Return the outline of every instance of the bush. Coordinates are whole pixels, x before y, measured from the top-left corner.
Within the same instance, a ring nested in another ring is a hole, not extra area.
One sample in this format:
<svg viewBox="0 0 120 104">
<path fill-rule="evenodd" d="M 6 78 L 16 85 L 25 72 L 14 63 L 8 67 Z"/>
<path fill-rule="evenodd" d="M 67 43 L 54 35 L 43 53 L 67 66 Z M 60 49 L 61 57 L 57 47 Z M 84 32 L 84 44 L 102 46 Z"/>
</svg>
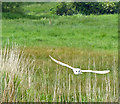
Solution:
<svg viewBox="0 0 120 104">
<path fill-rule="evenodd" d="M 57 5 L 56 10 L 56 14 L 59 15 L 64 15 L 65 14 L 66 16 L 67 10 L 67 4 L 63 2 L 63 3 Z"/>
<path fill-rule="evenodd" d="M 58 15 L 72 15 L 76 12 L 75 11 L 73 7 L 72 3 L 67 3 L 64 2 L 57 4 L 56 8 L 51 11 L 55 10 L 54 11 L 54 13 Z"/>
<path fill-rule="evenodd" d="M 87 15 L 94 14 L 111 14 L 118 13 L 118 3 L 108 2 L 102 2 L 104 3 L 100 2 L 79 2 L 67 3 L 63 2 L 59 4 L 58 4 L 55 9 L 56 12 L 54 12 L 58 15 L 72 15 L 76 13 L 79 13 Z"/>
</svg>

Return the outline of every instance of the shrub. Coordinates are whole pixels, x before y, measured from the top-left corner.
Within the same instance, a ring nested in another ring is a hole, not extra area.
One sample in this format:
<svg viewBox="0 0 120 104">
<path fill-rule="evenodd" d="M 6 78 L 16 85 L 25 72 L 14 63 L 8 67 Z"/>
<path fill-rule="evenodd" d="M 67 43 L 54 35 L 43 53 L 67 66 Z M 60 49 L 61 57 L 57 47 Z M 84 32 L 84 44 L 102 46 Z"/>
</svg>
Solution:
<svg viewBox="0 0 120 104">
<path fill-rule="evenodd" d="M 118 3 L 110 2 L 102 2 L 104 3 L 100 2 L 79 2 L 67 3 L 63 2 L 59 4 L 58 4 L 55 10 L 56 10 L 56 14 L 59 15 L 72 15 L 76 13 L 79 13 L 87 15 L 94 14 L 111 14 L 118 13 Z"/>
<path fill-rule="evenodd" d="M 56 14 L 59 15 L 64 15 L 65 14 L 66 16 L 67 10 L 67 4 L 63 2 L 63 3 L 57 5 L 56 10 Z"/>
</svg>

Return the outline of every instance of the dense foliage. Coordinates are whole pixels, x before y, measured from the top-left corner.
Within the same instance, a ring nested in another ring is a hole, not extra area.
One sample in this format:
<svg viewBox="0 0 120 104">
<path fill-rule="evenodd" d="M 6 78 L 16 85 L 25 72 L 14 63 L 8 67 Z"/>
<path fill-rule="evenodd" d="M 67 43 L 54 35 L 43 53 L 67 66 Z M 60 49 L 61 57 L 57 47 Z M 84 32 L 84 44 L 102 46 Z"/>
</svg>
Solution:
<svg viewBox="0 0 120 104">
<path fill-rule="evenodd" d="M 57 15 L 72 15 L 77 13 L 86 14 L 84 15 L 97 14 L 111 14 L 118 13 L 118 3 L 108 2 L 102 2 L 104 3 L 100 2 L 77 2 L 69 3 L 61 2 L 63 3 L 59 3 L 56 7 L 55 10 L 54 10 Z"/>
<path fill-rule="evenodd" d="M 19 7 L 20 7 L 20 6 L 22 3 L 19 3 L 19 2 L 4 2 L 2 3 L 2 10 L 3 12 L 16 12 L 16 11 L 19 11 L 20 8 Z M 19 9 L 18 8 L 19 8 Z"/>
</svg>

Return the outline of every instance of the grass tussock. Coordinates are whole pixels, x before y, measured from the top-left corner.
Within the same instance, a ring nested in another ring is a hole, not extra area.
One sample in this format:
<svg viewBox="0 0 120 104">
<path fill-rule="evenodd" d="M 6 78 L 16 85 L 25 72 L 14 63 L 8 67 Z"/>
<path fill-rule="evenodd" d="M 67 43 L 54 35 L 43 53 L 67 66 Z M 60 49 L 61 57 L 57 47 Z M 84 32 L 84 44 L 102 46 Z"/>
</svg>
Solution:
<svg viewBox="0 0 120 104">
<path fill-rule="evenodd" d="M 29 89 L 31 85 L 30 85 L 31 74 L 34 69 L 34 61 L 24 55 L 23 51 L 20 50 L 17 45 L 15 45 L 11 47 L 6 47 L 3 49 L 1 49 L 0 60 L 0 76 L 1 80 L 0 84 L 1 86 L 0 93 L 1 91 L 0 96 L 0 101 L 5 102 L 18 101 L 18 99 L 22 101 L 22 99 L 26 96 L 23 96 L 23 93 L 25 93 L 27 89 L 28 91 Z"/>
</svg>

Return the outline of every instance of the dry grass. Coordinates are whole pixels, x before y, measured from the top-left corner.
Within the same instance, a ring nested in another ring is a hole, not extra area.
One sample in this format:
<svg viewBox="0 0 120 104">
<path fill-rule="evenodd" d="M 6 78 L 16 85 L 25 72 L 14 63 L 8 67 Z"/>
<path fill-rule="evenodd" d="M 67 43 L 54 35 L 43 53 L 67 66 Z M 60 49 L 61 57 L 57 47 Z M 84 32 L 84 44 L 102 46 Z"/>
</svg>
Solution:
<svg viewBox="0 0 120 104">
<path fill-rule="evenodd" d="M 8 48 L 1 52 L 2 53 L 1 60 L 2 64 L 1 65 L 1 73 L 0 71 L 1 80 L 0 84 L 2 85 L 1 88 L 1 101 L 57 101 L 62 102 L 60 101 L 77 102 L 75 101 L 84 102 L 117 102 L 118 100 L 118 65 L 117 56 L 116 52 L 109 52 L 91 51 L 69 48 L 61 48 L 39 47 L 25 48 L 23 54 L 17 47 L 13 47 L 9 49 Z M 77 67 L 84 69 L 102 70 L 109 69 L 111 73 L 104 75 L 100 75 L 89 73 L 84 73 L 81 75 L 74 75 L 72 71 L 72 70 L 69 69 L 56 64 L 50 60 L 49 55 L 50 55 L 63 62 L 67 63 L 72 66 Z M 33 65 L 31 59 L 35 58 L 34 64 Z M 30 56 L 28 58 L 28 52 Z M 36 65 L 36 67 L 33 66 Z"/>
<path fill-rule="evenodd" d="M 0 58 L 0 76 L 1 80 L 0 84 L 1 86 L 0 93 L 1 91 L 0 95 L 0 99 L 1 97 L 0 101 L 5 102 L 17 101 L 17 99 L 20 94 L 21 97 L 22 92 L 20 91 L 23 91 L 24 93 L 25 90 L 30 88 L 30 85 L 31 83 L 29 79 L 31 78 L 31 73 L 34 69 L 34 63 L 33 65 L 34 61 L 32 60 L 30 60 L 30 58 L 25 56 L 23 52 L 24 51 L 20 51 L 17 45 L 12 46 L 14 47 L 7 47 L 7 48 L 5 47 L 2 51 L 1 49 Z"/>
</svg>

